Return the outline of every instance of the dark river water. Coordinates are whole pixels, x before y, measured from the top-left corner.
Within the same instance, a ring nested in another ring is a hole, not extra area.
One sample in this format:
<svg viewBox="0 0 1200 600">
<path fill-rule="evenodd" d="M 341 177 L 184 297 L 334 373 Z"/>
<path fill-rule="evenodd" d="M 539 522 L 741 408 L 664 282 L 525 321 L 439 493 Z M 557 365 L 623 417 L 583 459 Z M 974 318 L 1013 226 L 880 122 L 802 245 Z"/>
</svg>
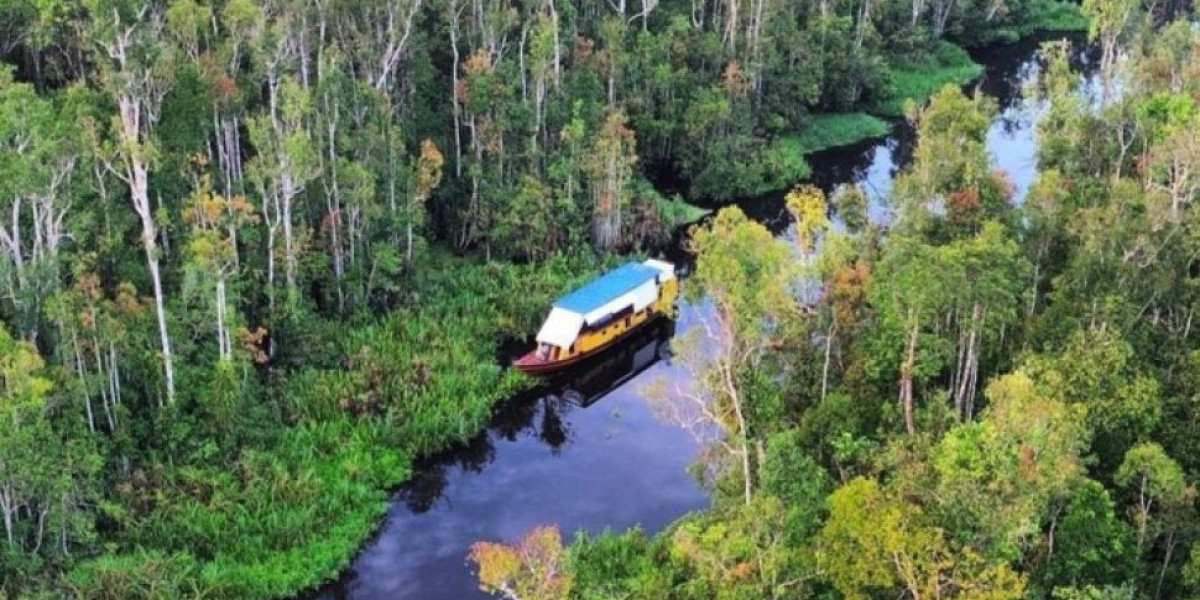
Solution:
<svg viewBox="0 0 1200 600">
<path fill-rule="evenodd" d="M 555 524 L 569 537 L 575 531 L 621 530 L 636 526 L 655 532 L 688 512 L 707 507 L 708 496 L 686 472 L 700 449 L 689 433 L 657 419 L 642 392 L 648 383 L 661 378 L 685 384 L 686 371 L 671 362 L 668 345 L 673 336 L 691 329 L 706 311 L 703 307 L 682 304 L 676 323 L 660 323 L 590 364 L 547 383 L 535 393 L 511 400 L 498 410 L 488 430 L 469 443 L 416 463 L 414 478 L 396 492 L 386 521 L 342 577 L 312 596 L 320 600 L 467 600 L 484 598 L 465 559 L 470 545 L 477 540 L 515 541 L 534 526 Z M 1008 173 L 1021 199 L 1036 175 L 1035 127 L 1041 108 L 1023 97 L 1023 88 L 1035 78 L 1040 67 L 1036 58 L 1037 42 L 983 49 L 974 57 L 987 68 L 977 88 L 996 99 L 1000 109 L 988 133 L 988 146 L 996 166 Z M 813 181 L 827 191 L 848 182 L 860 183 L 872 197 L 871 218 L 885 223 L 891 215 L 884 201 L 896 174 L 910 161 L 916 134 L 907 123 L 897 123 L 889 137 L 812 156 Z M 789 235 L 790 220 L 779 193 L 736 203 L 778 235 Z M 1090 72 L 1089 55 L 1077 52 L 1076 65 Z M 678 261 L 684 258 L 677 247 L 667 254 Z"/>
</svg>

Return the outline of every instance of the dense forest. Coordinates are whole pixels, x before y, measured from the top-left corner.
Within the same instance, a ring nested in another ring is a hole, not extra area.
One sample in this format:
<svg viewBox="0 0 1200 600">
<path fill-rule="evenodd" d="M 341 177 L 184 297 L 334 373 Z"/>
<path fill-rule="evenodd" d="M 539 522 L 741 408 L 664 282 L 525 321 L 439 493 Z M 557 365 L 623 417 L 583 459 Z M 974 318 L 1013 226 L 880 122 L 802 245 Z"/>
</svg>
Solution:
<svg viewBox="0 0 1200 600">
<path fill-rule="evenodd" d="M 994 104 L 949 85 L 909 115 L 920 135 L 911 166 L 898 176 L 888 199 L 895 218 L 884 224 L 864 218 L 864 191 L 848 186 L 828 197 L 819 189 L 799 186 L 786 197 L 795 222 L 790 236 L 776 238 L 737 208 L 727 208 L 690 232 L 697 262 L 686 291 L 713 304 L 712 322 L 676 346 L 677 359 L 696 368 L 692 389 L 659 389 L 652 394 L 681 422 L 722 429 L 698 469 L 714 491 L 714 506 L 651 537 L 639 531 L 578 537 L 567 547 L 554 527 L 538 528 L 513 546 L 481 540 L 471 552 L 483 588 L 513 598 L 667 598 L 690 599 L 832 598 L 1125 600 L 1200 597 L 1200 516 L 1197 510 L 1200 351 L 1191 333 L 1197 301 L 1197 201 L 1200 183 L 1200 32 L 1188 7 L 1088 1 L 1083 5 L 1099 64 L 1096 79 L 1085 83 L 1071 67 L 1065 41 L 1045 44 L 1034 94 L 1043 110 L 1038 127 L 1038 178 L 1020 202 L 1014 202 L 1012 183 L 984 149 Z"/>
<path fill-rule="evenodd" d="M 553 298 L 628 254 L 654 252 L 705 206 L 794 186 L 808 177 L 807 153 L 886 133 L 889 119 L 911 118 L 921 134 L 913 165 L 891 191 L 894 223 L 868 221 L 863 190 L 796 187 L 787 198 L 797 223 L 791 241 L 778 240 L 737 209 L 724 209 L 691 230 L 696 266 L 684 289 L 714 304 L 717 336 L 677 341 L 679 358 L 696 370 L 695 390 L 655 390 L 653 401 L 723 432 L 697 471 L 713 491 L 714 507 L 652 537 L 637 531 L 564 541 L 553 528 L 539 529 L 515 547 L 483 542 L 471 550 L 484 588 L 516 598 L 1161 598 L 1200 594 L 1200 517 L 1195 511 L 1200 353 L 1190 335 L 1196 298 L 1200 172 L 1200 36 L 1188 3 L 1088 0 L 1081 7 L 1042 0 L 576 0 L 0 0 L 0 599 L 288 598 L 338 574 L 381 520 L 390 489 L 410 476 L 412 460 L 479 432 L 496 404 L 532 382 L 498 364 L 497 343 L 529 334 Z M 958 89 L 981 72 L 962 47 L 1004 43 L 1039 32 L 1087 29 L 1101 56 L 1100 86 L 1084 94 L 1060 44 L 1047 46 L 1037 95 L 1045 101 L 1038 182 L 1021 204 L 982 146 L 992 105 Z"/>
</svg>

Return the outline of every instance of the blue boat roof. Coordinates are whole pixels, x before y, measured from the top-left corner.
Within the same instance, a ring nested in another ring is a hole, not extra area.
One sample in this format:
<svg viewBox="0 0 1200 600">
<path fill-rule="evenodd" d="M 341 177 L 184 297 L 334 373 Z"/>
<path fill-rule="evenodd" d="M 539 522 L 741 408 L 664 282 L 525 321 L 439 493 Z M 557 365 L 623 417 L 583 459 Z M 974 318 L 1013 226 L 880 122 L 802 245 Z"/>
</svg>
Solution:
<svg viewBox="0 0 1200 600">
<path fill-rule="evenodd" d="M 657 268 L 633 262 L 629 262 L 605 274 L 557 300 L 553 306 L 584 315 L 608 303 L 648 281 L 653 280 L 660 272 Z"/>
</svg>

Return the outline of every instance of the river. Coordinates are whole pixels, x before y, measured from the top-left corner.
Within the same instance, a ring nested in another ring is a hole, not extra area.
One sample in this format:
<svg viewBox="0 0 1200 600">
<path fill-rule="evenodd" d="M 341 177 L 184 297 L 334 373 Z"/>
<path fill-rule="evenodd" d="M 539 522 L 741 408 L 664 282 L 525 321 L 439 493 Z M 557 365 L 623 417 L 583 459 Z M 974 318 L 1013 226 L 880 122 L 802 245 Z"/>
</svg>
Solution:
<svg viewBox="0 0 1200 600">
<path fill-rule="evenodd" d="M 416 463 L 414 478 L 395 493 L 386 521 L 342 577 L 312 596 L 317 600 L 466 600 L 490 598 L 479 590 L 465 557 L 471 544 L 478 540 L 513 541 L 537 525 L 556 524 L 563 532 L 617 530 L 638 526 L 655 532 L 688 512 L 707 507 L 708 496 L 686 471 L 700 449 L 688 432 L 658 420 L 642 394 L 646 384 L 659 378 L 680 381 L 687 373 L 670 361 L 669 340 L 678 332 L 688 331 L 703 314 L 703 307 L 681 304 L 678 320 L 641 333 L 595 364 L 549 382 L 535 393 L 509 401 L 497 411 L 489 428 L 470 442 Z M 1036 124 L 1041 107 L 1025 98 L 1022 91 L 1039 73 L 1035 40 L 972 53 L 986 68 L 977 88 L 997 101 L 999 109 L 987 136 L 995 167 L 1008 172 L 1019 202 L 1036 176 Z M 916 134 L 908 123 L 897 123 L 889 137 L 813 155 L 813 182 L 827 190 L 852 181 L 863 186 L 871 197 L 871 218 L 886 223 L 891 214 L 884 200 L 895 176 L 911 159 Z M 747 214 L 767 225 L 776 235 L 789 235 L 790 220 L 780 193 L 737 202 Z M 1095 71 L 1088 54 L 1077 51 L 1073 61 L 1086 72 Z M 669 254 L 682 259 L 678 245 Z"/>
</svg>

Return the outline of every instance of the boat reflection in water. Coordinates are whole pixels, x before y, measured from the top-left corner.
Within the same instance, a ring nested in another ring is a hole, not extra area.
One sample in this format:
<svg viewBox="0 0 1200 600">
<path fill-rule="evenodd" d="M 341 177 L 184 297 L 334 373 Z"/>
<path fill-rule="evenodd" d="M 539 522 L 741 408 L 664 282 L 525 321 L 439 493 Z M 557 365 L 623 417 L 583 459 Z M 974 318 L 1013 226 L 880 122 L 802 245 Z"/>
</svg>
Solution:
<svg viewBox="0 0 1200 600">
<path fill-rule="evenodd" d="M 319 591 L 315 597 L 324 600 L 487 600 L 465 562 L 470 545 L 477 540 L 515 541 L 533 527 L 556 524 L 568 539 L 576 531 L 622 530 L 639 525 L 651 532 L 660 529 L 682 514 L 708 506 L 707 496 L 686 472 L 698 449 L 689 434 L 656 418 L 641 393 L 643 384 L 657 377 L 675 375 L 668 350 L 676 325 L 666 318 L 645 325 L 609 349 L 539 382 L 539 387 L 498 407 L 487 430 L 465 443 L 415 462 L 412 479 L 398 490 L 384 526 L 342 577 Z"/>
<path fill-rule="evenodd" d="M 617 346 L 581 364 L 556 378 L 549 380 L 546 387 L 553 390 L 552 394 L 572 404 L 586 408 L 598 402 L 614 390 L 619 388 L 657 362 L 669 356 L 670 343 L 675 331 L 675 324 L 673 320 L 661 318 L 636 332 Z"/>
</svg>

